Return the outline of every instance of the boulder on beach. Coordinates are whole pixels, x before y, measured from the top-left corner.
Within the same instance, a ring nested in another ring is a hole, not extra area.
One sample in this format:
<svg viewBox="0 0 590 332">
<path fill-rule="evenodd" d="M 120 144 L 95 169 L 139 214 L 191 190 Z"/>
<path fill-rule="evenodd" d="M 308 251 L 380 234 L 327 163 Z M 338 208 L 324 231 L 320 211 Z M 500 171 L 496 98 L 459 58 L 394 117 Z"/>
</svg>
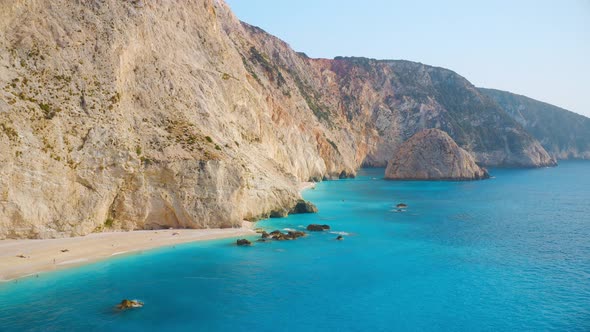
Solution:
<svg viewBox="0 0 590 332">
<path fill-rule="evenodd" d="M 330 226 L 328 225 L 311 224 L 307 226 L 307 230 L 316 232 L 321 231 L 330 230 Z"/>
<path fill-rule="evenodd" d="M 488 171 L 477 165 L 474 158 L 470 153 L 458 146 L 454 140 L 445 132 L 438 129 L 428 129 L 417 133 L 401 145 L 393 158 L 388 164 L 385 175 L 385 179 L 404 180 L 477 180 L 489 178 Z"/>
</svg>

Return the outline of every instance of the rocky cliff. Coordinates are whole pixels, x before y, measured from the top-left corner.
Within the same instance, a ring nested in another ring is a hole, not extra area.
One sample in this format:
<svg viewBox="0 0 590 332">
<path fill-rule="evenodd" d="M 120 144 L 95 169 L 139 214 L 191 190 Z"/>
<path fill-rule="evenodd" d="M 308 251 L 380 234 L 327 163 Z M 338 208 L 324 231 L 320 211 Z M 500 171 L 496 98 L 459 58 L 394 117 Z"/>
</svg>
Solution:
<svg viewBox="0 0 590 332">
<path fill-rule="evenodd" d="M 490 97 L 498 104 L 516 121 L 535 137 L 552 156 L 558 159 L 590 159 L 590 119 L 583 116 L 552 105 L 523 96 L 499 90 L 478 88 L 480 92 Z"/>
<path fill-rule="evenodd" d="M 400 144 L 417 132 L 429 128 L 438 128 L 447 132 L 461 147 L 474 154 L 479 163 L 491 166 L 514 167 L 528 167 L 551 166 L 556 164 L 540 144 L 519 124 L 507 115 L 501 107 L 461 76 L 449 70 L 407 61 L 379 60 L 360 58 L 311 59 L 301 53 L 295 53 L 282 41 L 269 35 L 261 29 L 243 23 L 249 35 L 248 41 L 255 43 L 257 52 L 268 55 L 269 66 L 281 71 L 288 81 L 292 80 L 297 90 L 317 119 L 329 129 L 345 130 L 344 137 L 350 137 L 362 147 L 360 156 L 365 166 L 384 167 Z M 350 130 L 351 122 L 355 127 Z"/>
<path fill-rule="evenodd" d="M 385 174 L 385 178 L 399 180 L 477 180 L 489 178 L 488 172 L 477 165 L 474 158 L 466 151 L 458 146 L 452 138 L 446 132 L 436 129 L 427 129 L 414 135 L 400 146 L 393 158 L 388 164 Z"/>
<path fill-rule="evenodd" d="M 0 0 L 0 209 L 0 239 L 62 237 L 115 229 L 148 229 L 166 227 L 206 228 L 238 226 L 242 219 L 257 219 L 297 204 L 297 181 L 352 176 L 361 164 L 382 165 L 401 142 L 423 128 L 441 127 L 482 163 L 496 165 L 543 166 L 552 162 L 537 142 L 464 79 L 450 71 L 408 62 L 355 59 L 311 59 L 290 49 L 286 43 L 238 20 L 222 0 L 45 1 Z"/>
</svg>

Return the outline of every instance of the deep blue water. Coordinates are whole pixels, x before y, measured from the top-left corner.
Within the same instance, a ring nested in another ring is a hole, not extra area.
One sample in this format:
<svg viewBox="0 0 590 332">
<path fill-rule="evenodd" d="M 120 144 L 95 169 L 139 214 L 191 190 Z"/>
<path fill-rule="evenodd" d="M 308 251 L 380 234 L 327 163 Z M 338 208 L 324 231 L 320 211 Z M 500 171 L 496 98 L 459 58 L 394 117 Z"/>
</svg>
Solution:
<svg viewBox="0 0 590 332">
<path fill-rule="evenodd" d="M 333 233 L 315 233 L 298 241 L 259 243 L 249 248 L 237 247 L 229 240 L 190 244 L 144 252 L 82 267 L 0 285 L 0 331 L 148 331 L 152 330 L 203 331 L 284 331 L 340 331 L 495 331 L 590 330 L 590 162 L 562 162 L 559 168 L 528 170 L 492 170 L 493 179 L 479 182 L 391 182 L 382 180 L 383 169 L 362 170 L 358 179 L 325 182 L 304 194 L 306 198 L 316 203 L 320 214 L 293 216 L 286 219 L 264 221 L 260 225 L 270 229 L 296 228 L 312 223 L 328 223 L 334 231 L 351 233 L 342 241 L 336 241 Z M 138 298 L 146 303 L 145 308 L 119 313 L 111 308 L 123 298 Z M 405 213 L 394 212 L 394 205 L 401 202 L 410 205 Z"/>
</svg>

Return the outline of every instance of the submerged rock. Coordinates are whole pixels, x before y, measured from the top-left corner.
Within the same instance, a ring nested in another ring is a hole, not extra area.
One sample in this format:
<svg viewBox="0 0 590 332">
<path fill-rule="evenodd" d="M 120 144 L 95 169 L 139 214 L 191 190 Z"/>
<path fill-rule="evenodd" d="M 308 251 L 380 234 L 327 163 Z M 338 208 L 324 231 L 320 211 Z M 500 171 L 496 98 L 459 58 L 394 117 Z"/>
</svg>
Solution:
<svg viewBox="0 0 590 332">
<path fill-rule="evenodd" d="M 286 233 L 284 233 L 278 230 L 275 230 L 268 234 L 267 233 L 267 237 L 265 237 L 264 233 L 262 239 L 266 239 L 271 238 L 275 240 L 281 241 L 288 240 L 294 240 L 307 235 L 305 232 L 299 231 L 289 231 Z"/>
<path fill-rule="evenodd" d="M 416 134 L 402 144 L 392 160 L 390 161 L 386 170 L 385 178 L 389 179 L 406 180 L 476 180 L 489 178 L 488 171 L 476 164 L 474 158 L 466 151 L 458 146 L 452 138 L 446 132 L 436 129 L 427 129 Z"/>
<path fill-rule="evenodd" d="M 298 214 L 313 213 L 317 213 L 318 211 L 317 207 L 312 203 L 304 200 L 299 200 L 295 206 L 291 211 L 291 214 Z"/>
<path fill-rule="evenodd" d="M 287 236 L 288 237 L 292 239 L 295 239 L 306 236 L 307 234 L 305 232 L 299 231 L 288 231 Z"/>
<path fill-rule="evenodd" d="M 123 310 L 135 308 L 139 308 L 143 307 L 144 303 L 137 300 L 133 300 L 125 299 L 121 301 L 121 303 L 117 305 L 117 308 L 121 310 Z"/>
<path fill-rule="evenodd" d="M 237 245 L 240 246 L 248 246 L 252 245 L 251 241 L 250 241 L 246 239 L 238 239 L 236 242 Z"/>
<path fill-rule="evenodd" d="M 330 226 L 328 225 L 311 224 L 307 226 L 307 230 L 310 231 L 315 231 L 313 232 L 321 231 L 330 230 Z"/>
</svg>

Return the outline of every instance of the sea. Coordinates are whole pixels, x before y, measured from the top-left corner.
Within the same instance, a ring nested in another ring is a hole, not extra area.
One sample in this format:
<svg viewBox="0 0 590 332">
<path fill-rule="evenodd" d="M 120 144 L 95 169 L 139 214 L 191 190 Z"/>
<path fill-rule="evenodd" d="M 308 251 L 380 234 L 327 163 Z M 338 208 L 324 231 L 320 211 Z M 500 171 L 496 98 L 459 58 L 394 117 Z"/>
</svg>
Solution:
<svg viewBox="0 0 590 332">
<path fill-rule="evenodd" d="M 318 205 L 319 213 L 262 221 L 256 226 L 269 230 L 303 230 L 308 224 L 329 224 L 331 229 L 293 241 L 257 243 L 250 247 L 237 247 L 234 239 L 192 243 L 140 252 L 84 266 L 0 284 L 0 331 L 389 331 L 590 331 L 590 161 L 562 161 L 557 168 L 525 169 L 491 169 L 492 179 L 473 182 L 384 181 L 384 169 L 361 169 L 356 179 L 320 182 L 315 189 L 304 192 L 304 197 Z M 144 308 L 122 311 L 113 307 L 123 299 L 137 299 L 145 303 Z M 401 203 L 408 205 L 401 212 L 395 207 Z"/>
</svg>

